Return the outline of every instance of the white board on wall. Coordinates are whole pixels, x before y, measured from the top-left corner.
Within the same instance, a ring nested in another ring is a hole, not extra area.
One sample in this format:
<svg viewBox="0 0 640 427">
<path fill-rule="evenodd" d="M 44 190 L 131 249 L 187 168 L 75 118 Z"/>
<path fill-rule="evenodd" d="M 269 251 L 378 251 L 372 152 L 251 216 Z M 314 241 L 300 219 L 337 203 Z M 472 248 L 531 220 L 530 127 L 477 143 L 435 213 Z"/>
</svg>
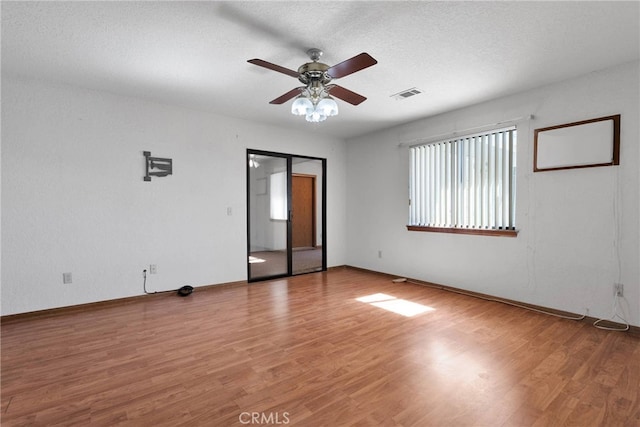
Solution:
<svg viewBox="0 0 640 427">
<path fill-rule="evenodd" d="M 534 172 L 565 169 L 615 165 L 619 164 L 620 128 L 620 115 L 616 115 L 544 128 L 536 129 L 534 133 Z"/>
</svg>

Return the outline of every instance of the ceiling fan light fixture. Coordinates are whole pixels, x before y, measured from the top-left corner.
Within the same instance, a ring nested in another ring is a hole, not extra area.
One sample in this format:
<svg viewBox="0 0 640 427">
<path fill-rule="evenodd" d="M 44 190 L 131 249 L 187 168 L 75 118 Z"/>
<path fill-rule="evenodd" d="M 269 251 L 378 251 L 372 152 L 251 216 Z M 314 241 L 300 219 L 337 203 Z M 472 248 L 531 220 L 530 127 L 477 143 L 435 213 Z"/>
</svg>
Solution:
<svg viewBox="0 0 640 427">
<path fill-rule="evenodd" d="M 333 98 L 326 96 L 318 100 L 313 97 L 302 94 L 295 99 L 292 105 L 291 110 L 292 114 L 302 116 L 303 114 L 308 122 L 316 123 L 324 121 L 328 117 L 338 115 L 338 108 L 337 104 Z"/>
<path fill-rule="evenodd" d="M 292 114 L 301 116 L 302 115 L 306 115 L 314 110 L 314 107 L 311 101 L 307 98 L 301 95 L 302 96 L 297 97 L 293 103 L 291 109 Z"/>
</svg>

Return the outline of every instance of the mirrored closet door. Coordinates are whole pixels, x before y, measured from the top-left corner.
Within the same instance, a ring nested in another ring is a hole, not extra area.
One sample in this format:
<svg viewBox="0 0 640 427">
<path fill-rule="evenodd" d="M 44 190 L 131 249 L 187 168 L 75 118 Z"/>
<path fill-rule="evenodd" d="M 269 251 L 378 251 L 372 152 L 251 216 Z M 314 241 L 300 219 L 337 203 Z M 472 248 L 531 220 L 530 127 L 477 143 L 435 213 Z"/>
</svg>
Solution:
<svg viewBox="0 0 640 427">
<path fill-rule="evenodd" d="M 325 218 L 326 178 L 326 160 L 315 158 L 254 150 L 247 150 L 247 195 L 248 217 L 247 229 L 248 243 L 248 281 L 254 281 L 326 270 Z"/>
</svg>

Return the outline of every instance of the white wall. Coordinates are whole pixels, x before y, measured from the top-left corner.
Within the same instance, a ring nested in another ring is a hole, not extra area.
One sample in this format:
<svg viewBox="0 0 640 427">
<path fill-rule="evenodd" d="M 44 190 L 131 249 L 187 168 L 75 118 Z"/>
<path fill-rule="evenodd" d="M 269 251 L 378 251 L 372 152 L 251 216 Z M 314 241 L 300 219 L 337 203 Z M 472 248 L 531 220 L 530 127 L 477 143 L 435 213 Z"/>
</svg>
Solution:
<svg viewBox="0 0 640 427">
<path fill-rule="evenodd" d="M 613 300 L 613 282 L 623 283 L 625 287 L 625 303 L 628 319 L 634 325 L 640 325 L 639 222 L 640 193 L 639 106 L 638 62 L 597 72 L 578 78 L 404 125 L 348 141 L 347 146 L 347 184 L 348 264 L 360 267 L 442 284 L 581 314 L 588 308 L 590 316 L 610 318 Z M 460 235 L 407 231 L 408 204 L 408 149 L 398 144 L 525 116 L 534 114 L 534 120 L 520 122 L 518 126 L 517 225 L 519 232 L 517 238 Z M 621 114 L 621 166 L 533 173 L 533 129 L 614 114 Z"/>
<path fill-rule="evenodd" d="M 246 280 L 246 149 L 250 148 L 327 158 L 328 198 L 328 266 L 343 265 L 346 257 L 345 168 L 345 147 L 343 141 L 313 134 L 299 133 L 216 115 L 83 89 L 2 76 L 2 315 L 126 297 L 142 294 L 142 270 L 157 263 L 158 274 L 148 276 L 148 290 L 176 289 L 185 284 L 196 286 Z M 173 175 L 144 182 L 144 158 L 142 154 L 147 149 L 153 156 L 173 158 Z M 63 272 L 73 273 L 73 284 L 62 285 Z M 232 215 L 227 217 L 227 206 L 232 208 Z"/>
</svg>

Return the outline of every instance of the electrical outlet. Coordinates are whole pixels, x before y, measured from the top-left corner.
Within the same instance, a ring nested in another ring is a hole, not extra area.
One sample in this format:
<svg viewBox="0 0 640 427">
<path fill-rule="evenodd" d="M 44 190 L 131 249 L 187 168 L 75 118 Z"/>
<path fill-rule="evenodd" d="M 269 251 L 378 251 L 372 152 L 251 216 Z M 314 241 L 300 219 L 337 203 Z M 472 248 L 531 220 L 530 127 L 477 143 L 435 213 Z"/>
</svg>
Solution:
<svg viewBox="0 0 640 427">
<path fill-rule="evenodd" d="M 378 250 L 378 258 L 382 258 L 382 250 Z"/>
<path fill-rule="evenodd" d="M 70 272 L 66 272 L 68 273 L 63 273 L 63 284 L 71 284 L 72 282 L 72 273 Z"/>
<path fill-rule="evenodd" d="M 150 274 L 157 274 L 157 265 L 155 264 L 151 264 L 149 270 Z"/>
<path fill-rule="evenodd" d="M 623 284 L 617 283 L 615 284 L 614 285 L 614 292 L 615 296 L 622 297 L 624 297 L 624 288 Z"/>
</svg>

